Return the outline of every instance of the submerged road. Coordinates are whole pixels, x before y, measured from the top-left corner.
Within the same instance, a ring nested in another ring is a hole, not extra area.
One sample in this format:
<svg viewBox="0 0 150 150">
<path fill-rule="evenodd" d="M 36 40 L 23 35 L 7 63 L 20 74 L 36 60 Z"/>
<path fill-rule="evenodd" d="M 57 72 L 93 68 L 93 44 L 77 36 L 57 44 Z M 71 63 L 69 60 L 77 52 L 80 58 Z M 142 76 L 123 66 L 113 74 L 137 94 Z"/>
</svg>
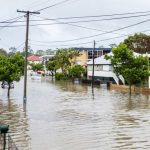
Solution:
<svg viewBox="0 0 150 150">
<path fill-rule="evenodd" d="M 43 79 L 42 81 L 32 81 L 29 76 L 28 81 L 28 95 L 27 104 L 23 106 L 23 80 L 15 84 L 15 88 L 11 92 L 11 98 L 7 100 L 7 90 L 0 89 L 0 122 L 2 122 L 10 125 L 10 134 L 20 150 L 113 150 L 134 149 L 138 150 L 145 149 L 150 149 L 150 99 L 149 95 L 133 94 L 130 98 L 128 94 L 115 91 L 108 91 L 105 86 L 98 88 L 94 88 L 93 93 L 90 86 L 73 84 L 70 82 L 53 82 L 50 80 Z"/>
</svg>

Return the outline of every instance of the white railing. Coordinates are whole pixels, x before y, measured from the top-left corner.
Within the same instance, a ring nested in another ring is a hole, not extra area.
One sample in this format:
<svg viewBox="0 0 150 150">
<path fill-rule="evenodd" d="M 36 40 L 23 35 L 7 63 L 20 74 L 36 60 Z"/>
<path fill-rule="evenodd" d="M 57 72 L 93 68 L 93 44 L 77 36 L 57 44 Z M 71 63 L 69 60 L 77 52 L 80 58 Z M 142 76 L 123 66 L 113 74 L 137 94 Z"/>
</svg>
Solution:
<svg viewBox="0 0 150 150">
<path fill-rule="evenodd" d="M 123 84 L 125 84 L 125 81 L 122 75 L 119 75 L 119 77 Z"/>
</svg>

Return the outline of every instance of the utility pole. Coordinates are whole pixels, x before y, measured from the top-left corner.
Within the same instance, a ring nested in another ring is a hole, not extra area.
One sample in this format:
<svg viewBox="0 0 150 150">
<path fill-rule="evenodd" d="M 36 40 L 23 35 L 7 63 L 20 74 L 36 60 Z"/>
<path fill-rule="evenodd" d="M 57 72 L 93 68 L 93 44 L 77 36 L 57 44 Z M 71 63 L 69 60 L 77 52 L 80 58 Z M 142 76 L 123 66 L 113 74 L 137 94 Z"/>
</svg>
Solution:
<svg viewBox="0 0 150 150">
<path fill-rule="evenodd" d="M 25 48 L 25 55 L 24 70 L 24 91 L 23 100 L 25 104 L 27 100 L 27 64 L 28 50 L 28 44 L 29 30 L 29 20 L 30 14 L 40 14 L 40 12 L 36 12 L 24 11 L 17 10 L 17 12 L 21 13 L 25 13 L 26 15 L 25 14 L 26 18 L 26 33 Z"/>
<path fill-rule="evenodd" d="M 94 41 L 94 46 L 92 54 L 93 63 L 92 76 L 92 88 L 93 90 L 94 78 L 94 64 L 95 66 L 94 62 L 94 58 L 95 54 L 94 56 L 95 48 L 95 39 Z"/>
</svg>

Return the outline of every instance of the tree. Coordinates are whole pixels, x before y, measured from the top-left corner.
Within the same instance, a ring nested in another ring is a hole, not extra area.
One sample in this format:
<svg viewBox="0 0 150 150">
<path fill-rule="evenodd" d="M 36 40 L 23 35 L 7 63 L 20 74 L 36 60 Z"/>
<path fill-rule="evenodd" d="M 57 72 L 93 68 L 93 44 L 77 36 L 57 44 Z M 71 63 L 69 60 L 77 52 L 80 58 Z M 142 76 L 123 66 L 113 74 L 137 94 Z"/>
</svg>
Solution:
<svg viewBox="0 0 150 150">
<path fill-rule="evenodd" d="M 10 92 L 11 84 L 13 81 L 19 81 L 21 76 L 23 75 L 24 61 L 24 60 L 23 56 L 19 53 L 15 53 L 15 54 L 8 57 L 1 55 L 0 58 L 0 81 L 4 81 L 2 82 L 6 81 L 8 84 L 8 94 L 7 92 L 8 97 L 10 96 Z"/>
<path fill-rule="evenodd" d="M 32 68 L 33 71 L 42 71 L 44 68 L 43 64 L 39 63 L 35 64 L 33 63 L 31 64 L 30 64 Z"/>
<path fill-rule="evenodd" d="M 133 50 L 129 49 L 126 44 L 121 43 L 121 44 L 112 50 L 113 56 L 106 56 L 106 59 L 110 59 L 114 69 L 114 72 L 118 75 L 122 75 L 127 83 L 129 84 L 130 90 L 130 95 L 131 93 L 131 86 L 137 83 L 140 83 L 148 78 L 149 74 L 148 67 L 148 60 L 147 58 L 140 55 L 139 56 L 135 56 L 133 52 Z"/>
<path fill-rule="evenodd" d="M 0 55 L 5 55 L 6 57 L 7 53 L 6 50 L 5 50 L 1 48 L 0 51 Z"/>
<path fill-rule="evenodd" d="M 67 71 L 70 66 L 75 63 L 76 57 L 80 55 L 79 54 L 78 51 L 77 51 L 73 49 L 58 49 L 56 53 L 56 56 L 55 57 L 58 65 L 61 69 L 63 74 L 67 74 Z"/>
<path fill-rule="evenodd" d="M 16 47 L 10 47 L 9 49 L 10 53 L 16 53 L 17 49 Z"/>
<path fill-rule="evenodd" d="M 45 55 L 45 51 L 41 50 L 37 50 L 36 53 L 36 55 L 42 56 Z"/>
<path fill-rule="evenodd" d="M 80 78 L 82 74 L 86 73 L 85 72 L 85 69 L 80 65 L 74 65 L 72 66 L 68 69 L 68 71 L 69 77 L 74 78 Z"/>
<path fill-rule="evenodd" d="M 53 79 L 54 73 L 56 73 L 56 70 L 59 69 L 59 65 L 58 67 L 57 62 L 55 58 L 54 58 L 50 60 L 49 60 L 46 66 L 47 70 L 51 72 L 52 77 Z"/>
<path fill-rule="evenodd" d="M 124 40 L 124 44 L 126 44 L 128 48 L 133 50 L 135 52 L 143 54 L 144 53 L 150 53 L 150 36 L 142 33 L 138 33 L 140 34 L 135 34 L 134 36 L 130 36 L 126 39 Z"/>
<path fill-rule="evenodd" d="M 47 49 L 45 53 L 47 55 L 51 55 L 52 54 L 53 56 L 54 53 L 55 52 L 50 49 Z"/>
</svg>

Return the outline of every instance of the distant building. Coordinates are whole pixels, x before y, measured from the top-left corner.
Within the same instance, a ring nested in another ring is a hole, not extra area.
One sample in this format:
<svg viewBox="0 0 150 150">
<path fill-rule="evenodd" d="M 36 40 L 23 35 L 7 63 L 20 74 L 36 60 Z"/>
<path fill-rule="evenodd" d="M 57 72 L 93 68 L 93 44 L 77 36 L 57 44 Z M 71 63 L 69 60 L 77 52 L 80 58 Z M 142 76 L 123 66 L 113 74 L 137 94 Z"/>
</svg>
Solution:
<svg viewBox="0 0 150 150">
<path fill-rule="evenodd" d="M 80 57 L 79 55 L 76 59 L 76 64 L 82 65 L 83 66 L 87 66 L 87 62 L 91 60 L 93 55 L 92 56 L 93 52 L 93 48 L 86 48 L 82 47 L 84 48 L 80 48 L 74 47 L 76 48 L 72 48 L 79 51 Z M 111 52 L 112 49 L 110 48 L 95 48 L 94 54 L 94 58 L 101 57 L 101 56 L 106 54 L 110 52 Z"/>
<path fill-rule="evenodd" d="M 49 60 L 55 56 L 55 54 L 50 54 L 52 55 L 46 55 L 42 56 L 42 62 L 45 66 Z"/>
<path fill-rule="evenodd" d="M 27 59 L 29 63 L 33 63 L 37 64 L 38 63 L 42 63 L 42 57 L 40 56 L 34 55 L 32 55 L 27 58 Z"/>
</svg>

